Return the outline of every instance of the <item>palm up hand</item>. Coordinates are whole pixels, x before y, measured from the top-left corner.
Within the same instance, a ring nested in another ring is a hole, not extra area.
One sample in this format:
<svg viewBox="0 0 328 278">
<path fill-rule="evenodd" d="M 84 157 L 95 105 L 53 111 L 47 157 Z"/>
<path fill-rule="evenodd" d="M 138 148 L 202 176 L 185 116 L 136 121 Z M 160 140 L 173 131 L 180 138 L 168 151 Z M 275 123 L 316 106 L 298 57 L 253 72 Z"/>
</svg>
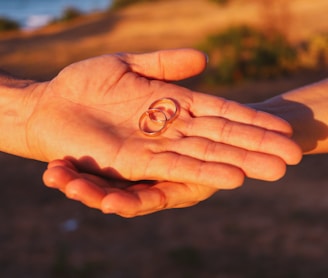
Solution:
<svg viewBox="0 0 328 278">
<path fill-rule="evenodd" d="M 185 49 L 142 54 L 107 55 L 83 61 L 69 66 L 50 82 L 40 83 L 42 90 L 37 106 L 29 121 L 29 141 L 34 158 L 46 161 L 53 161 L 44 175 L 45 184 L 59 189 L 69 197 L 81 201 L 91 207 L 129 217 L 148 213 L 166 208 L 188 206 L 207 198 L 219 189 L 231 189 L 241 185 L 245 176 L 265 180 L 275 180 L 284 175 L 286 164 L 296 164 L 300 159 L 301 153 L 298 147 L 288 137 L 291 133 L 290 126 L 283 121 L 268 114 L 256 111 L 237 103 L 195 92 L 160 80 L 178 80 L 195 75 L 205 68 L 205 58 L 202 53 L 193 50 Z M 163 134 L 155 137 L 148 137 L 141 133 L 138 126 L 139 118 L 148 108 L 151 103 L 163 97 L 173 98 L 180 107 L 179 115 Z"/>
</svg>

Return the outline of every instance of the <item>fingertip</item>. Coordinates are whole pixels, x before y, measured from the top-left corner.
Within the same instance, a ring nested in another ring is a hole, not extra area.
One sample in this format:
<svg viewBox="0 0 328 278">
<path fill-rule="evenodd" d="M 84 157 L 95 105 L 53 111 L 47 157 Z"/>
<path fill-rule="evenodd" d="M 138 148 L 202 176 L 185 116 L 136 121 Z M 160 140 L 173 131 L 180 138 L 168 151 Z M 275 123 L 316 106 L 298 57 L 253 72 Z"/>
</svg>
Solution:
<svg viewBox="0 0 328 278">
<path fill-rule="evenodd" d="M 275 175 L 270 176 L 263 180 L 270 182 L 274 182 L 277 181 L 281 179 L 285 176 L 287 169 L 286 165 L 283 167 L 281 167 L 280 171 L 275 173 Z"/>
<path fill-rule="evenodd" d="M 120 56 L 122 60 L 129 64 L 133 71 L 149 78 L 154 78 L 163 80 L 174 81 L 180 80 L 194 76 L 201 73 L 207 67 L 207 57 L 204 52 L 191 48 L 183 48 L 179 49 L 167 49 L 154 52 L 139 54 L 125 54 Z"/>
<path fill-rule="evenodd" d="M 58 185 L 62 185 L 66 182 L 63 181 L 63 175 L 61 167 L 56 167 L 58 166 L 47 169 L 43 174 L 42 179 L 44 183 L 47 187 L 54 188 L 63 187 Z"/>
<path fill-rule="evenodd" d="M 128 211 L 132 201 L 129 195 L 123 191 L 117 192 L 118 191 L 114 191 L 112 192 L 106 196 L 105 196 L 101 202 L 101 211 L 106 214 L 115 214 L 122 215 L 127 213 L 122 213 L 122 208 L 124 212 L 125 211 Z M 127 204 L 125 198 L 129 198 L 128 202 Z"/>
<path fill-rule="evenodd" d="M 190 75 L 193 76 L 198 74 L 204 71 L 207 66 L 209 60 L 209 56 L 204 52 L 196 49 L 190 48 L 189 49 L 185 49 L 185 53 L 186 57 L 185 59 L 190 61 L 191 65 L 190 65 L 192 69 L 194 70 L 190 72 Z"/>
<path fill-rule="evenodd" d="M 296 142 L 290 140 L 289 143 L 282 147 L 282 158 L 286 163 L 288 165 L 297 165 L 302 160 L 303 154 L 301 147 L 295 143 Z"/>
<path fill-rule="evenodd" d="M 296 165 L 300 163 L 303 157 L 303 153 L 301 147 L 297 145 L 295 145 L 295 149 L 291 158 L 290 159 L 290 160 L 288 164 L 291 165 Z"/>
<path fill-rule="evenodd" d="M 199 74 L 204 71 L 207 66 L 208 56 L 203 52 L 199 50 L 192 48 L 183 48 L 179 49 L 174 49 L 164 50 L 159 52 L 161 58 L 162 64 L 165 69 L 166 77 L 167 80 L 180 80 L 194 76 Z"/>
<path fill-rule="evenodd" d="M 282 134 L 276 133 L 278 132 L 267 131 L 265 135 L 265 139 L 263 139 L 260 148 L 260 152 L 267 153 L 279 157 L 288 165 L 296 165 L 301 161 L 302 157 L 302 151 L 299 145 L 290 138 Z"/>
<path fill-rule="evenodd" d="M 63 189 L 67 184 L 78 176 L 78 174 L 74 171 L 68 168 L 64 167 L 60 165 L 54 166 L 53 164 L 53 166 L 45 171 L 42 177 L 44 183 L 47 187 L 54 188 Z"/>
<path fill-rule="evenodd" d="M 112 214 L 116 213 L 116 211 L 112 206 L 111 200 L 110 200 L 107 195 L 102 201 L 100 205 L 100 207 L 101 211 L 105 214 Z"/>
<path fill-rule="evenodd" d="M 263 171 L 262 174 L 262 180 L 270 182 L 273 182 L 279 180 L 286 175 L 287 167 L 286 163 L 284 163 L 284 161 L 277 157 L 274 160 L 273 158 L 273 163 L 271 167 L 268 168 L 271 170 L 267 171 Z"/>
<path fill-rule="evenodd" d="M 50 188 L 56 188 L 57 186 L 57 182 L 56 182 L 57 180 L 54 175 L 52 171 L 46 170 L 43 174 L 42 178 L 43 182 L 45 185 L 46 186 Z"/>
<path fill-rule="evenodd" d="M 145 214 L 145 208 L 139 198 L 135 195 L 133 193 L 120 190 L 113 191 L 104 198 L 101 203 L 101 209 L 103 213 L 108 214 L 115 214 L 125 218 L 130 218 Z"/>
<path fill-rule="evenodd" d="M 242 186 L 245 180 L 245 173 L 240 169 L 232 166 L 227 177 L 225 181 L 221 181 L 221 183 L 219 186 L 215 186 L 219 189 L 227 190 L 231 190 L 236 189 Z"/>
<path fill-rule="evenodd" d="M 232 178 L 232 182 L 229 188 L 227 189 L 236 189 L 242 186 L 245 180 L 245 175 L 243 171 L 239 169 L 238 170 L 235 174 L 233 180 Z"/>
<path fill-rule="evenodd" d="M 67 185 L 65 192 L 66 196 L 71 199 L 74 200 L 79 201 L 91 208 L 101 209 L 101 203 L 105 195 L 106 194 L 104 190 L 83 179 L 76 179 Z"/>
</svg>

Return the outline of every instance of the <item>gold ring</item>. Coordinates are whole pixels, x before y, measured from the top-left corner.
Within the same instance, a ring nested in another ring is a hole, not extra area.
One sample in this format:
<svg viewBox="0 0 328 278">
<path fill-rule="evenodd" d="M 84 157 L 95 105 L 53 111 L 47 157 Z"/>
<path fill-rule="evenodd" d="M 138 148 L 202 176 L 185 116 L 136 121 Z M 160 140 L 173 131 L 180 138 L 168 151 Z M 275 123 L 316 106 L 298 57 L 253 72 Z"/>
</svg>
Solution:
<svg viewBox="0 0 328 278">
<path fill-rule="evenodd" d="M 166 98 L 161 98 L 155 101 L 150 105 L 148 109 L 154 109 L 154 108 L 162 110 L 165 114 L 168 122 L 172 122 L 178 115 L 180 110 L 178 103 L 173 99 L 164 97 Z"/>
<path fill-rule="evenodd" d="M 150 136 L 157 136 L 164 132 L 167 126 L 168 121 L 167 118 L 166 114 L 160 109 L 156 108 L 151 108 L 149 109 L 143 113 L 139 119 L 139 128 L 141 132 L 145 135 Z"/>
</svg>

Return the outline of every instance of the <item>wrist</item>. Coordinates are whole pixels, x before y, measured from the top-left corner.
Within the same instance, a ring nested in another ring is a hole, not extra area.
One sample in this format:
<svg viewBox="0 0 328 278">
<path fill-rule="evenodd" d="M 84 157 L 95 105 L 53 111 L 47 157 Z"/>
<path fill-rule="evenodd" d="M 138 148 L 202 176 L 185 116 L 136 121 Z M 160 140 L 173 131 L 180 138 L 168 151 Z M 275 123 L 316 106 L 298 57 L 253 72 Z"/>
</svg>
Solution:
<svg viewBox="0 0 328 278">
<path fill-rule="evenodd" d="M 37 103 L 39 96 L 38 84 L 36 81 L 16 79 L 10 76 L 1 74 L 0 79 L 0 151 L 19 156 L 31 158 L 28 139 L 28 120 L 32 114 Z"/>
</svg>

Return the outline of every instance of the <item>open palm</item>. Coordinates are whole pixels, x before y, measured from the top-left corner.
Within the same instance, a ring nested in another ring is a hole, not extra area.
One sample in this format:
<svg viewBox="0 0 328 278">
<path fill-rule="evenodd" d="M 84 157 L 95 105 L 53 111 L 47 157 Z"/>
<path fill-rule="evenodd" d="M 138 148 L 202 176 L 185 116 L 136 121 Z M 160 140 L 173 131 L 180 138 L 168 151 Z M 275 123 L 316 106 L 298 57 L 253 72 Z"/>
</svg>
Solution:
<svg viewBox="0 0 328 278">
<path fill-rule="evenodd" d="M 36 107 L 29 120 L 27 140 L 34 158 L 46 161 L 61 159 L 70 160 L 81 171 L 109 178 L 134 181 L 143 180 L 155 180 L 186 184 L 195 184 L 216 189 L 223 188 L 234 188 L 242 184 L 245 175 L 249 177 L 267 180 L 274 180 L 281 177 L 285 171 L 285 165 L 297 163 L 300 158 L 300 150 L 286 135 L 290 135 L 291 129 L 287 123 L 266 113 L 258 112 L 240 104 L 215 97 L 198 93 L 160 80 L 179 80 L 196 74 L 203 70 L 205 65 L 204 57 L 200 52 L 189 50 L 175 50 L 135 55 L 131 54 L 109 55 L 94 58 L 70 65 L 63 70 L 50 82 L 40 83 L 41 93 Z M 151 103 L 163 97 L 175 99 L 180 108 L 179 115 L 163 134 L 155 137 L 148 137 L 141 133 L 138 126 L 140 117 L 148 108 Z"/>
</svg>

